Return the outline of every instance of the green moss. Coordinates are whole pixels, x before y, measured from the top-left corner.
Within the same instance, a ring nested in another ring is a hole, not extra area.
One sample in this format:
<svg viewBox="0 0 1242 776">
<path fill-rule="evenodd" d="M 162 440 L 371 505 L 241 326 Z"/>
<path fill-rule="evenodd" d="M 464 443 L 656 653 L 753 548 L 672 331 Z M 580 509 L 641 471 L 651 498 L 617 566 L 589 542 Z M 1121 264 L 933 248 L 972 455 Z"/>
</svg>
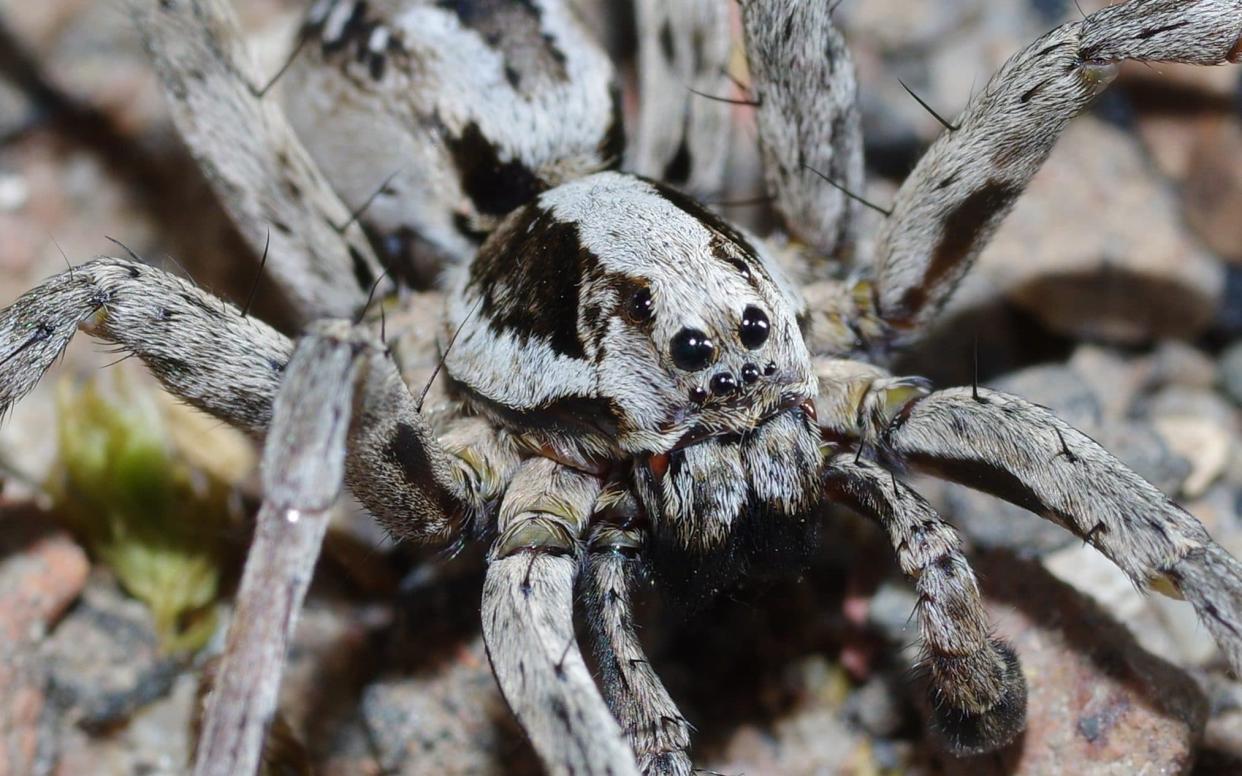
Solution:
<svg viewBox="0 0 1242 776">
<path fill-rule="evenodd" d="M 60 510 L 96 557 L 111 566 L 124 589 L 150 607 L 161 642 L 169 653 L 201 649 L 216 627 L 215 605 L 219 583 L 219 539 L 228 521 L 229 486 L 192 467 L 176 450 L 168 430 L 169 418 L 162 412 L 152 389 L 138 388 L 120 375 L 109 381 L 116 390 L 103 390 L 98 379 L 76 387 L 63 382 L 58 393 L 57 433 L 60 447 L 59 463 L 48 487 Z"/>
</svg>

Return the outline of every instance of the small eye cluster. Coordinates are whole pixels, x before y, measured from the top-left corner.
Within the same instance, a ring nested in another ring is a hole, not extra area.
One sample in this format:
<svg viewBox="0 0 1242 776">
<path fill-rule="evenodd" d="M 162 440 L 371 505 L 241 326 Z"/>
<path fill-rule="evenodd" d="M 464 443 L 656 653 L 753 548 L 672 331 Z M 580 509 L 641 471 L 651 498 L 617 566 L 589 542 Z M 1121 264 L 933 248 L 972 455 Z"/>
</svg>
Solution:
<svg viewBox="0 0 1242 776">
<path fill-rule="evenodd" d="M 671 340 L 669 350 L 672 361 L 680 369 L 687 372 L 699 372 L 717 361 L 717 347 L 709 335 L 699 329 L 687 327 L 681 329 Z M 708 382 L 710 388 L 696 387 L 690 393 L 691 399 L 697 403 L 705 402 L 709 395 L 726 396 L 737 391 L 741 384 L 754 384 L 763 376 L 773 376 L 777 370 L 776 363 L 769 361 L 763 367 L 749 362 L 743 365 L 738 376 L 726 371 L 717 372 Z M 738 328 L 738 339 L 749 350 L 758 350 L 768 341 L 771 331 L 771 324 L 767 312 L 755 305 L 747 305 L 743 311 Z M 654 316 L 654 302 L 650 288 L 643 286 L 633 291 L 624 302 L 623 315 L 629 322 L 640 325 L 650 322 Z"/>
<path fill-rule="evenodd" d="M 708 335 L 700 330 L 692 328 L 683 328 L 673 338 L 670 344 L 670 355 L 676 367 L 690 373 L 705 369 L 716 360 L 717 348 Z M 776 363 L 768 362 L 762 369 L 755 363 L 745 363 L 738 376 L 726 371 L 716 373 L 709 379 L 710 393 L 719 396 L 726 396 L 737 391 L 742 383 L 750 385 L 758 381 L 761 376 L 770 376 L 776 372 Z M 739 340 L 749 350 L 758 350 L 768 341 L 771 326 L 767 314 L 758 306 L 750 305 L 744 309 L 738 329 Z M 700 387 L 691 391 L 691 399 L 697 402 L 706 401 L 709 390 Z"/>
</svg>

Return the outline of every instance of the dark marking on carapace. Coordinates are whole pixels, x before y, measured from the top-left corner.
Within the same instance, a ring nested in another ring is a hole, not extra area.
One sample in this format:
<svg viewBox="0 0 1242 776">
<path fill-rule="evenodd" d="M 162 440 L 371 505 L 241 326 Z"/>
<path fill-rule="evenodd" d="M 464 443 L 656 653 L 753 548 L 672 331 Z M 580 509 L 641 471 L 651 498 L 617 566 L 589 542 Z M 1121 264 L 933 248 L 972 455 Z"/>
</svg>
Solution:
<svg viewBox="0 0 1242 776">
<path fill-rule="evenodd" d="M 676 61 L 676 52 L 673 40 L 673 36 L 669 20 L 666 18 L 661 25 L 658 36 L 661 51 L 666 61 L 672 63 Z"/>
<path fill-rule="evenodd" d="M 671 187 L 655 181 L 644 179 L 655 188 L 660 195 L 669 202 L 701 223 L 716 235 L 728 241 L 734 249 L 728 252 L 731 257 L 743 259 L 755 272 L 759 273 L 765 278 L 772 279 L 754 247 L 742 233 L 732 225 L 691 197 Z M 724 251 L 714 254 L 724 259 Z"/>
<path fill-rule="evenodd" d="M 599 265 L 598 257 L 582 245 L 576 224 L 558 220 L 549 212 L 536 205 L 530 205 L 506 220 L 483 245 L 471 266 L 469 286 L 482 297 L 480 312 L 493 331 L 513 333 L 526 342 L 533 338 L 546 342 L 557 354 L 583 360 L 587 354 L 578 332 L 580 292 L 585 275 Z"/>
</svg>

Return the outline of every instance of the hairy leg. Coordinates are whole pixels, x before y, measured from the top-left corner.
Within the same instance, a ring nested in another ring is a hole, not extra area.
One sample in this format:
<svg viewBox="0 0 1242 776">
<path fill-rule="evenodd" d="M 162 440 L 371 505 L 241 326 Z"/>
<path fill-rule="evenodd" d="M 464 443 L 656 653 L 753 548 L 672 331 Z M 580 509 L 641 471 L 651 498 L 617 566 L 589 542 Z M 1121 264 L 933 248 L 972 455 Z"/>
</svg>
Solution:
<svg viewBox="0 0 1242 776">
<path fill-rule="evenodd" d="M 586 613 L 591 630 L 605 698 L 630 742 L 642 773 L 646 776 L 689 776 L 694 768 L 688 753 L 691 730 L 646 657 L 636 632 L 631 601 L 632 594 L 640 579 L 641 563 L 639 556 L 644 540 L 642 531 L 605 522 L 598 524 L 592 535 L 582 588 Z"/>
<path fill-rule="evenodd" d="M 232 9 L 225 0 L 170 0 L 154 3 L 131 0 L 130 7 L 165 89 L 178 130 L 226 209 L 257 255 L 266 253 L 266 265 L 305 321 L 323 317 L 350 317 L 364 304 L 382 269 L 365 236 L 298 140 L 274 97 L 263 98 L 254 91 L 263 83 L 245 47 Z"/>
<path fill-rule="evenodd" d="M 265 733 L 273 716 L 287 648 L 317 560 L 328 521 L 328 514 L 343 485 L 347 438 L 356 383 L 365 373 L 365 341 L 352 337 L 347 324 L 334 322 L 319 327 L 298 342 L 278 392 L 263 455 L 264 498 L 237 597 L 237 605 L 215 687 L 208 697 L 194 772 L 196 776 L 227 776 L 257 772 Z"/>
<path fill-rule="evenodd" d="M 629 167 L 635 172 L 657 179 L 697 196 L 718 196 L 723 188 L 731 127 L 731 105 L 717 98 L 726 98 L 732 88 L 727 72 L 731 50 L 730 10 L 728 4 L 655 0 L 642 0 L 635 6 L 639 38 L 639 78 L 640 110 Z"/>
<path fill-rule="evenodd" d="M 1193 606 L 1235 671 L 1242 672 L 1242 566 L 1215 542 L 1197 520 L 1088 437 L 1070 426 L 1045 409 L 1016 397 L 984 389 L 954 388 L 915 398 L 894 414 L 892 422 L 879 433 L 882 454 L 895 462 L 988 492 L 1056 522 L 1101 551 L 1142 588 L 1153 586 L 1184 596 Z"/>
<path fill-rule="evenodd" d="M 933 144 L 901 187 L 892 212 L 877 238 L 875 281 L 878 313 L 899 334 L 920 332 L 936 316 L 1049 153 L 1070 119 L 1084 109 L 1110 82 L 1121 59 L 1215 64 L 1242 59 L 1242 0 L 1130 0 L 1055 29 L 1009 59 L 956 120 L 956 126 Z"/>
<path fill-rule="evenodd" d="M 168 391 L 196 407 L 251 434 L 263 435 L 271 422 L 273 404 L 293 346 L 288 339 L 265 324 L 179 278 L 134 261 L 102 257 L 49 278 L 0 312 L 0 415 L 31 390 L 80 328 L 139 357 Z M 349 444 L 353 453 L 346 462 L 346 481 L 365 506 L 398 536 L 426 541 L 444 541 L 454 534 L 461 511 L 475 506 L 472 468 L 455 466 L 456 460 L 436 441 L 385 352 L 375 351 Z"/>
<path fill-rule="evenodd" d="M 826 490 L 832 502 L 841 503 L 876 521 L 889 535 L 903 572 L 913 580 L 919 595 L 917 609 L 926 670 L 930 676 L 935 729 L 949 748 L 957 754 L 973 754 L 993 750 L 1010 742 L 1025 726 L 1026 686 L 1016 655 L 1006 643 L 992 638 L 973 571 L 960 551 L 960 539 L 954 530 L 940 518 L 922 497 L 896 480 L 891 473 L 870 462 L 855 459 L 854 454 L 839 454 L 828 462 L 825 476 Z"/>
<path fill-rule="evenodd" d="M 854 250 L 857 203 L 845 192 L 860 192 L 863 184 L 863 147 L 854 65 L 843 38 L 831 21 L 832 2 L 791 3 L 786 0 L 750 0 L 742 5 L 746 49 L 758 106 L 758 123 L 767 187 L 790 232 L 816 252 L 818 260 L 826 263 L 850 261 Z"/>
<path fill-rule="evenodd" d="M 634 756 L 587 669 L 577 645 L 573 622 L 574 584 L 580 565 L 579 544 L 601 489 L 598 479 L 540 457 L 525 461 L 513 477 L 500 508 L 497 539 L 490 552 L 482 605 L 483 634 L 494 673 L 505 697 L 550 774 L 638 774 Z"/>
</svg>

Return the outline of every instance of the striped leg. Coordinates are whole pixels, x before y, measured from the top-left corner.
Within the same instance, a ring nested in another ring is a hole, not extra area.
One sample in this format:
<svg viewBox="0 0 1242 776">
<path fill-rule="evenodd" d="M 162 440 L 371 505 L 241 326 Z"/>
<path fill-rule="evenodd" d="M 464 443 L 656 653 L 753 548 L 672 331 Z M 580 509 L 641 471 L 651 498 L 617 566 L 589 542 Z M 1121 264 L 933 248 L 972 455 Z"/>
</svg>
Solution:
<svg viewBox="0 0 1242 776">
<path fill-rule="evenodd" d="M 1236 672 L 1242 674 L 1242 566 L 1214 541 L 1198 521 L 1089 438 L 1043 408 L 1016 397 L 984 389 L 954 388 L 913 399 L 897 412 L 891 424 L 881 434 L 881 452 L 894 461 L 995 495 L 1058 523 L 1101 551 L 1143 589 L 1152 586 L 1188 599 Z"/>
<path fill-rule="evenodd" d="M 828 497 L 876 521 L 889 534 L 903 572 L 913 580 L 919 595 L 917 609 L 926 669 L 930 675 L 935 729 L 949 748 L 957 754 L 972 754 L 993 750 L 1010 742 L 1025 727 L 1026 685 L 1016 655 L 1006 643 L 992 638 L 973 571 L 961 552 L 959 538 L 922 497 L 897 481 L 889 472 L 872 463 L 856 460 L 852 454 L 841 454 L 830 460 L 825 473 Z"/>
<path fill-rule="evenodd" d="M 602 523 L 593 534 L 583 584 L 584 604 L 591 629 L 605 697 L 632 746 L 643 776 L 690 776 L 694 768 L 688 753 L 690 743 L 690 725 L 680 712 L 647 659 L 636 633 L 630 598 L 637 584 L 641 561 L 638 555 L 643 543 L 642 531 Z"/>
<path fill-rule="evenodd" d="M 899 334 L 923 331 L 943 306 L 1049 153 L 1070 119 L 1084 109 L 1110 83 L 1121 60 L 1182 62 L 1209 65 L 1242 59 L 1242 0 L 1129 0 L 1053 30 L 1010 58 L 971 102 L 949 130 L 934 143 L 899 190 L 892 214 L 883 226 L 877 241 L 875 278 L 878 312 Z"/>
</svg>

